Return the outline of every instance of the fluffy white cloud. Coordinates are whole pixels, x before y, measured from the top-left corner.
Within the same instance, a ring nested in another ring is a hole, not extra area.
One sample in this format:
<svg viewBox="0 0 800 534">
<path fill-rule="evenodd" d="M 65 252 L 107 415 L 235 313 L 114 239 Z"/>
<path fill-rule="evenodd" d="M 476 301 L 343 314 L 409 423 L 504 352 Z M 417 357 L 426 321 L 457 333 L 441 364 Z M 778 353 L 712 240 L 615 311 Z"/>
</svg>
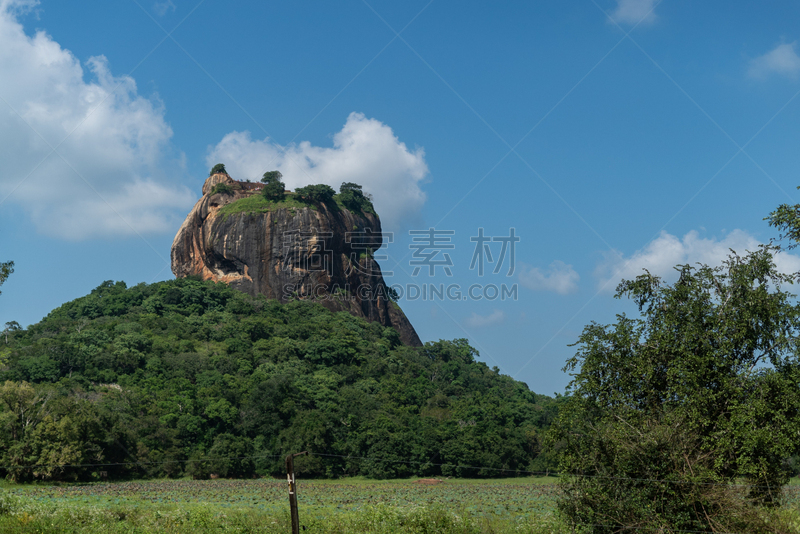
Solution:
<svg viewBox="0 0 800 534">
<path fill-rule="evenodd" d="M 566 264 L 562 261 L 556 260 L 550 264 L 549 268 L 543 270 L 538 268 L 530 267 L 524 264 L 520 264 L 521 270 L 519 276 L 520 283 L 525 287 L 533 290 L 552 291 L 561 294 L 567 294 L 577 291 L 580 277 L 571 265 Z"/>
<path fill-rule="evenodd" d="M 170 154 L 172 130 L 164 119 L 164 110 L 160 102 L 139 96 L 134 79 L 127 77 L 114 77 L 104 56 L 90 58 L 85 65 L 41 30 L 30 37 L 18 21 L 19 14 L 36 6 L 37 0 L 0 0 L 0 150 L 4 169 L 0 176 L 0 201 L 17 203 L 26 211 L 41 233 L 69 239 L 164 231 L 170 229 L 192 204 L 194 197 L 188 189 L 156 178 L 182 169 L 181 158 Z M 50 152 L 54 146 L 63 157 Z"/>
<path fill-rule="evenodd" d="M 506 316 L 505 313 L 499 310 L 494 310 L 492 313 L 486 316 L 482 316 L 474 312 L 465 320 L 465 324 L 469 327 L 474 328 L 479 328 L 499 324 L 505 321 Z"/>
<path fill-rule="evenodd" d="M 604 253 L 605 259 L 596 267 L 595 274 L 598 279 L 598 288 L 607 291 L 613 291 L 622 279 L 633 279 L 647 269 L 650 273 L 661 277 L 668 282 L 676 281 L 678 274 L 674 267 L 681 264 L 691 264 L 701 263 L 711 266 L 719 266 L 732 250 L 741 255 L 749 251 L 755 251 L 761 243 L 744 230 L 733 230 L 722 239 L 708 238 L 700 238 L 698 231 L 691 231 L 681 238 L 662 231 L 659 237 L 627 259 L 616 253 Z M 800 257 L 785 252 L 776 255 L 774 260 L 778 269 L 787 274 L 800 271 Z"/>
<path fill-rule="evenodd" d="M 617 22 L 631 25 L 652 23 L 655 19 L 654 8 L 656 4 L 656 0 L 617 0 L 617 6 L 611 15 L 612 19 Z"/>
<path fill-rule="evenodd" d="M 404 222 L 413 221 L 427 197 L 418 184 L 429 173 L 422 148 L 409 149 L 394 134 L 390 127 L 375 119 L 368 119 L 362 113 L 350 113 L 343 129 L 333 136 L 333 147 L 316 147 L 307 141 L 282 147 L 269 139 L 253 140 L 249 132 L 231 132 L 209 151 L 207 162 L 209 166 L 222 162 L 235 179 L 259 180 L 265 171 L 277 169 L 281 172 L 287 188 L 292 189 L 311 184 L 327 184 L 337 190 L 343 181 L 361 184 L 365 191 L 373 195 L 375 207 L 387 230 L 397 231 Z"/>
<path fill-rule="evenodd" d="M 797 78 L 800 73 L 800 58 L 795 50 L 795 43 L 789 43 L 787 44 L 781 44 L 765 54 L 751 60 L 749 64 L 748 72 L 749 76 L 754 78 L 763 79 L 772 74 L 777 74 L 793 78 Z"/>
</svg>

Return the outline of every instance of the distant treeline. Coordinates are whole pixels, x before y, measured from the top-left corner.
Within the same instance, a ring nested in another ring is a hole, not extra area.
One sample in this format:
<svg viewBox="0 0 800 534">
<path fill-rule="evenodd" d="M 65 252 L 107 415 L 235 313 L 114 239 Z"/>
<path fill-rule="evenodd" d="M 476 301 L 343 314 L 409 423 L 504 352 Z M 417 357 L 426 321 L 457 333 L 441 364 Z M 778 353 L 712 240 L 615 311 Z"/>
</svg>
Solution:
<svg viewBox="0 0 800 534">
<path fill-rule="evenodd" d="M 86 296 L 60 306 L 39 323 L 24 330 L 8 329 L 0 340 L 0 475 L 13 480 L 90 480 L 99 478 L 209 476 L 247 477 L 282 474 L 284 454 L 308 449 L 317 454 L 297 462 L 303 476 L 332 477 L 359 475 L 382 478 L 414 475 L 487 477 L 550 469 L 554 466 L 540 448 L 543 432 L 555 417 L 560 400 L 532 393 L 526 386 L 476 360 L 478 354 L 465 340 L 439 341 L 417 349 L 402 345 L 395 330 L 308 302 L 279 303 L 260 297 L 254 298 L 221 284 L 186 279 L 129 287 L 122 282 L 105 282 Z"/>
</svg>

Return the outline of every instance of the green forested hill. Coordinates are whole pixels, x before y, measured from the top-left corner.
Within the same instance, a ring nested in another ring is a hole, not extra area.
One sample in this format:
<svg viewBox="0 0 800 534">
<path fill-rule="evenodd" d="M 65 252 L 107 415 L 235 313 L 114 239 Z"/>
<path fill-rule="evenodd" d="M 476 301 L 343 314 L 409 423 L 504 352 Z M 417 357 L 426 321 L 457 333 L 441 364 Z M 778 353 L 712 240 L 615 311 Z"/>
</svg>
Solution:
<svg viewBox="0 0 800 534">
<path fill-rule="evenodd" d="M 246 295 L 221 284 L 182 279 L 129 288 L 122 282 L 106 282 L 86 296 L 60 306 L 39 323 L 0 339 L 0 475 L 16 480 L 65 480 L 152 476 L 244 476 L 280 474 L 285 453 L 308 449 L 317 454 L 298 462 L 298 470 L 309 476 L 367 475 L 374 478 L 419 475 L 494 476 L 547 467 L 539 451 L 539 437 L 556 412 L 556 400 L 530 392 L 526 386 L 475 360 L 477 353 L 465 340 L 441 341 L 418 348 L 403 346 L 395 330 L 307 302 L 280 303 Z M 126 465 L 68 466 L 119 463 Z"/>
</svg>

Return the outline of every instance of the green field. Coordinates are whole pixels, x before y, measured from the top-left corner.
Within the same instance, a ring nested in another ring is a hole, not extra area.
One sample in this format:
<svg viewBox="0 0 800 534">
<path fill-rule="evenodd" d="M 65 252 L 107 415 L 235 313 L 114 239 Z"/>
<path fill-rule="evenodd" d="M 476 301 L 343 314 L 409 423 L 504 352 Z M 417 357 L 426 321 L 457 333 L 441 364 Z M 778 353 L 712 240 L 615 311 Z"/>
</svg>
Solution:
<svg viewBox="0 0 800 534">
<path fill-rule="evenodd" d="M 206 481 L 176 480 L 133 481 L 116 483 L 0 485 L 0 533 L 114 533 L 289 532 L 287 484 L 277 479 L 219 480 Z M 573 532 L 555 517 L 556 479 L 543 477 L 491 480 L 445 479 L 432 485 L 413 479 L 382 481 L 358 478 L 342 480 L 298 480 L 298 497 L 301 523 L 308 532 L 341 533 L 442 533 L 446 534 L 507 533 L 551 534 Z M 800 519 L 800 487 L 795 480 L 785 491 L 784 512 Z"/>
<path fill-rule="evenodd" d="M 286 481 L 271 479 L 251 480 L 167 480 L 67 485 L 7 485 L 0 492 L 0 532 L 288 532 L 288 499 Z M 556 487 L 551 477 L 494 480 L 446 480 L 433 484 L 409 480 L 379 481 L 363 479 L 298 481 L 298 495 L 301 523 L 314 532 L 557 532 L 553 516 Z"/>
</svg>

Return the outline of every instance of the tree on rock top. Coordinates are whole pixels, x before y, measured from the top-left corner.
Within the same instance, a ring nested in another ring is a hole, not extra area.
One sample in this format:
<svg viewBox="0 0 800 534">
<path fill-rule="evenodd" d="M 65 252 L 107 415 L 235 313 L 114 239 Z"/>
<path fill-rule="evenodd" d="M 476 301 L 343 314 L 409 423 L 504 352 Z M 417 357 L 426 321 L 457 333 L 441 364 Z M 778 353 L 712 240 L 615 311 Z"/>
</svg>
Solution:
<svg viewBox="0 0 800 534">
<path fill-rule="evenodd" d="M 212 168 L 209 174 L 209 176 L 211 176 L 215 174 L 228 174 L 225 168 L 225 164 L 219 163 L 212 167 Z"/>
<path fill-rule="evenodd" d="M 351 210 L 376 214 L 371 200 L 371 195 L 363 193 L 362 186 L 354 183 L 344 182 L 340 187 L 339 199 L 344 206 Z"/>
<path fill-rule="evenodd" d="M 285 184 L 279 180 L 283 176 L 278 170 L 265 172 L 261 180 L 262 182 L 266 184 L 262 191 L 265 198 L 270 200 L 279 201 L 284 199 Z"/>
<path fill-rule="evenodd" d="M 335 194 L 335 190 L 329 186 L 324 184 L 318 184 L 316 185 L 311 185 L 296 189 L 295 194 L 303 200 L 308 202 L 321 203 L 326 203 L 331 201 Z"/>
</svg>

